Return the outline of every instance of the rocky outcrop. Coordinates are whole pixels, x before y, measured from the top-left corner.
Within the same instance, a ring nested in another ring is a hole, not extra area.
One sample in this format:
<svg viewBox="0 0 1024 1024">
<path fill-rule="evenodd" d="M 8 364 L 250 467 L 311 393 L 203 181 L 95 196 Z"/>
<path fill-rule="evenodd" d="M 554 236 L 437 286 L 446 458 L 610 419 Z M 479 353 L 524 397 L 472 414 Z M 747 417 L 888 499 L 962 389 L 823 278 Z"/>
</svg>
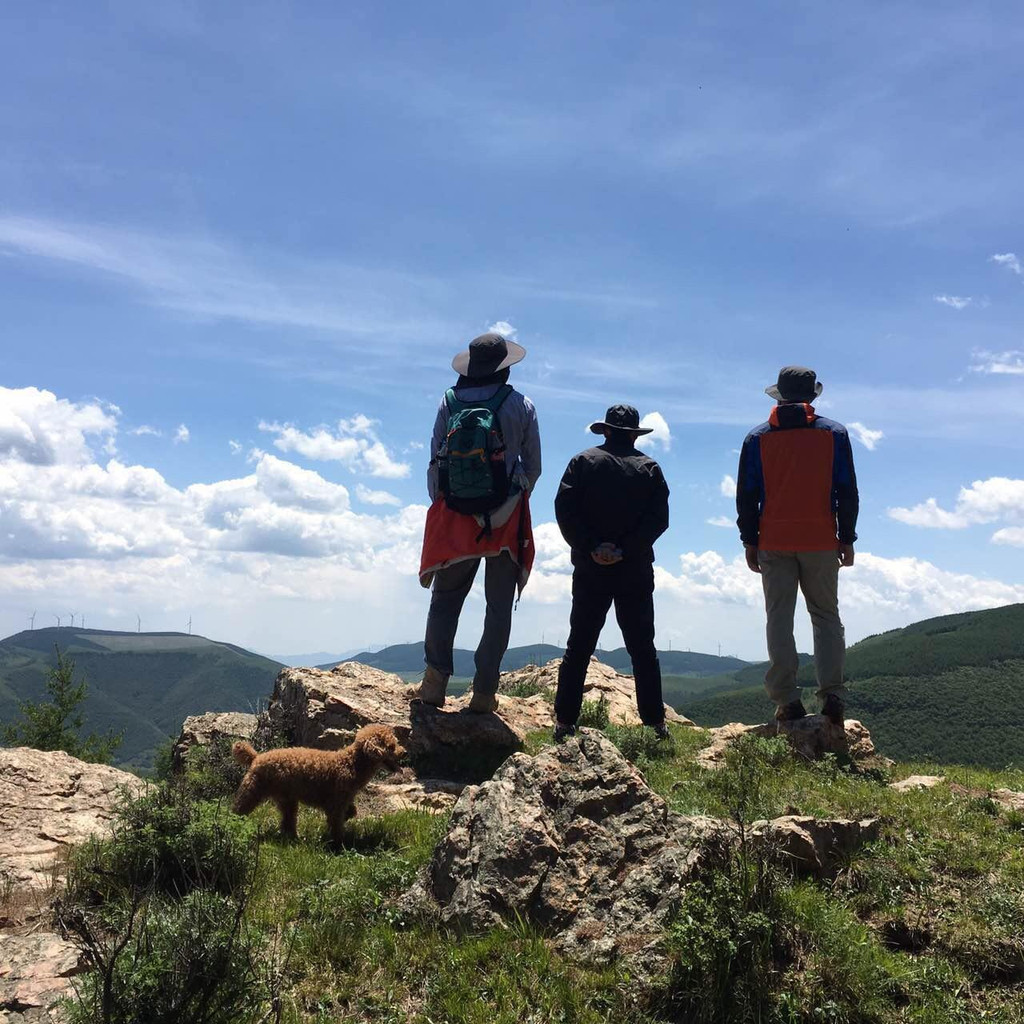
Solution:
<svg viewBox="0 0 1024 1024">
<path fill-rule="evenodd" d="M 940 776 L 913 775 L 904 779 L 890 784 L 889 788 L 902 793 L 926 790 L 933 788 L 945 781 L 945 777 Z"/>
<path fill-rule="evenodd" d="M 372 782 L 361 792 L 357 801 L 357 810 L 360 815 L 380 815 L 412 810 L 438 814 L 449 812 L 464 789 L 465 784 L 439 779 L 430 779 L 395 781 Z"/>
<path fill-rule="evenodd" d="M 661 938 L 666 921 L 691 879 L 720 861 L 732 841 L 732 830 L 711 818 L 679 816 L 647 786 L 640 774 L 601 733 L 585 728 L 576 736 L 533 757 L 516 753 L 484 785 L 467 787 L 454 808 L 448 832 L 436 848 L 421 884 L 409 897 L 436 908 L 442 920 L 480 928 L 525 918 L 552 936 L 561 951 L 590 961 L 648 950 Z"/>
<path fill-rule="evenodd" d="M 219 740 L 223 740 L 232 742 L 239 739 L 251 739 L 257 729 L 257 719 L 255 715 L 239 712 L 209 712 L 186 718 L 182 726 L 182 731 L 172 750 L 172 767 L 175 772 L 183 771 L 189 752 L 194 748 L 207 746 Z"/>
<path fill-rule="evenodd" d="M 584 700 L 597 701 L 603 699 L 608 703 L 609 719 L 614 724 L 630 726 L 642 724 L 636 709 L 635 685 L 633 677 L 621 674 L 593 657 L 588 667 L 584 687 Z M 532 690 L 545 695 L 552 701 L 557 688 L 560 660 L 556 659 L 542 666 L 527 666 L 514 671 L 502 674 L 499 686 L 500 691 L 510 692 Z M 665 704 L 666 721 L 681 725 L 694 725 L 691 721 Z M 547 707 L 549 719 L 544 726 L 554 725 L 550 718 L 551 707 L 550 702 Z"/>
<path fill-rule="evenodd" d="M 742 736 L 751 735 L 767 738 L 782 736 L 786 738 L 796 755 L 811 760 L 821 759 L 825 754 L 832 753 L 848 758 L 855 768 L 864 771 L 877 771 L 891 766 L 892 762 L 877 753 L 868 730 L 857 720 L 846 720 L 844 729 L 820 715 L 810 715 L 795 721 L 748 725 L 734 723 L 710 730 L 711 744 L 698 754 L 697 762 L 706 769 L 718 769 L 724 765 L 728 748 Z"/>
<path fill-rule="evenodd" d="M 818 877 L 833 877 L 838 869 L 864 844 L 879 839 L 881 822 L 875 818 L 858 820 L 835 819 L 819 819 L 807 816 L 785 816 L 768 821 L 757 822 L 751 827 L 754 838 L 765 844 L 775 858 L 799 874 L 809 874 Z"/>
<path fill-rule="evenodd" d="M 992 800 L 1004 810 L 1024 813 L 1024 792 L 1019 792 L 1004 788 L 993 791 L 991 795 Z"/>
<path fill-rule="evenodd" d="M 350 742 L 356 730 L 366 723 L 390 724 L 406 747 L 418 776 L 481 781 L 511 754 L 522 748 L 527 733 L 550 726 L 550 706 L 539 696 L 526 699 L 500 696 L 497 714 L 478 715 L 466 711 L 469 698 L 450 699 L 441 710 L 411 699 L 411 687 L 399 676 L 357 663 L 343 663 L 328 671 L 304 668 L 287 668 L 279 674 L 267 714 L 269 727 L 285 736 L 290 744 L 338 748 Z"/>
<path fill-rule="evenodd" d="M 50 885 L 58 860 L 67 849 L 104 830 L 113 816 L 122 792 L 137 794 L 146 786 L 138 777 L 108 766 L 83 762 L 63 752 L 43 752 L 28 748 L 0 749 L 0 875 L 5 876 L 17 886 L 44 887 Z"/>
<path fill-rule="evenodd" d="M 37 933 L 24 935 L 0 934 L 0 1021 L 4 1024 L 35 1024 L 39 1022 L 55 1022 L 62 1019 L 58 1011 L 51 1009 L 58 1000 L 71 994 L 72 978 L 84 969 L 78 949 L 71 943 L 52 933 Z"/>
</svg>

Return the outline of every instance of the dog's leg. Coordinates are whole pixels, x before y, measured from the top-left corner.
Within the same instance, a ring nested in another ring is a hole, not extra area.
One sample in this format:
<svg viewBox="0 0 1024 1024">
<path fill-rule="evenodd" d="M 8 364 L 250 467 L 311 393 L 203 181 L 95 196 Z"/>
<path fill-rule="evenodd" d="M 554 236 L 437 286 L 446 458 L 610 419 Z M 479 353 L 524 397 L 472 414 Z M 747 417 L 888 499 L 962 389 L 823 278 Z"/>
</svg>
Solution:
<svg viewBox="0 0 1024 1024">
<path fill-rule="evenodd" d="M 293 799 L 280 798 L 275 801 L 281 816 L 280 830 L 284 838 L 295 839 L 297 835 L 297 824 L 298 802 Z"/>
<path fill-rule="evenodd" d="M 332 808 L 327 812 L 328 820 L 328 826 L 331 844 L 336 849 L 342 849 L 345 844 L 345 822 L 355 813 L 351 802 Z"/>
</svg>

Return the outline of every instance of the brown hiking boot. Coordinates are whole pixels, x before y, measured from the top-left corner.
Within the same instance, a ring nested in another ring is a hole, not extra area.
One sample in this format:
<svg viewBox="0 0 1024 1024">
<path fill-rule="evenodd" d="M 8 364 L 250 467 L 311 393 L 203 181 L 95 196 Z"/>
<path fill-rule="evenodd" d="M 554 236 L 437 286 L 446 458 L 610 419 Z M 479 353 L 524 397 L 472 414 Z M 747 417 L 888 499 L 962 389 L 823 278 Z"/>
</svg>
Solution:
<svg viewBox="0 0 1024 1024">
<path fill-rule="evenodd" d="M 821 710 L 821 714 L 833 724 L 839 727 L 844 727 L 845 723 L 844 715 L 845 711 L 845 707 L 841 699 L 834 694 L 829 694 L 824 699 Z"/>
<path fill-rule="evenodd" d="M 774 716 L 776 721 L 781 722 L 793 721 L 801 719 L 807 716 L 807 712 L 801 700 L 797 700 L 782 706 L 778 706 Z"/>
<path fill-rule="evenodd" d="M 411 700 L 418 700 L 439 708 L 445 704 L 446 696 L 447 676 L 429 665 L 425 670 L 423 678 L 419 686 L 412 689 L 409 695 Z"/>
<path fill-rule="evenodd" d="M 475 690 L 468 706 L 468 711 L 479 714 L 487 714 L 494 713 L 498 707 L 497 697 L 493 694 L 478 693 Z"/>
</svg>

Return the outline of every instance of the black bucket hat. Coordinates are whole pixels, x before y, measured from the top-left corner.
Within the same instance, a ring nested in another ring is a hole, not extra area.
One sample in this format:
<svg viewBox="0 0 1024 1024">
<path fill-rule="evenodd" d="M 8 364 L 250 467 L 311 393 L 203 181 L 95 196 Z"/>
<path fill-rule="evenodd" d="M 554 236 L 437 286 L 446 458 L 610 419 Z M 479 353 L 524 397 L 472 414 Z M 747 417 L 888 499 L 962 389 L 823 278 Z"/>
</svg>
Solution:
<svg viewBox="0 0 1024 1024">
<path fill-rule="evenodd" d="M 607 410 L 605 420 L 592 423 L 589 428 L 591 432 L 598 434 L 607 428 L 625 431 L 638 436 L 651 433 L 653 428 L 640 428 L 640 417 L 637 409 L 628 405 L 620 404 L 611 407 Z"/>
<path fill-rule="evenodd" d="M 823 385 L 817 380 L 815 371 L 802 366 L 789 366 L 781 369 L 779 373 L 777 383 L 765 389 L 765 393 L 778 402 L 812 402 L 823 392 Z"/>
<path fill-rule="evenodd" d="M 520 362 L 526 355 L 525 348 L 495 332 L 489 332 L 472 340 L 467 349 L 454 357 L 451 367 L 460 375 L 471 378 L 478 377 L 487 377 Z"/>
</svg>

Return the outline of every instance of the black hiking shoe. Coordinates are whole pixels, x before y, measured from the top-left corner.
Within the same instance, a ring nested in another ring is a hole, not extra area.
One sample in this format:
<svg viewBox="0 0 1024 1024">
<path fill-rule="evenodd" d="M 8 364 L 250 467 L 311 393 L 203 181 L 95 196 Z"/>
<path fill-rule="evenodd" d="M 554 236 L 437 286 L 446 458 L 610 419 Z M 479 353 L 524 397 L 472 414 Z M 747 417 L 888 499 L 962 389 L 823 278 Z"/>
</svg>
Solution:
<svg viewBox="0 0 1024 1024">
<path fill-rule="evenodd" d="M 656 736 L 659 741 L 671 740 L 671 735 L 665 722 L 662 722 L 652 726 Z"/>
<path fill-rule="evenodd" d="M 553 732 L 553 739 L 558 744 L 568 737 L 576 735 L 576 724 L 570 724 L 556 723 Z"/>
<path fill-rule="evenodd" d="M 829 694 L 824 699 L 821 710 L 821 714 L 833 724 L 839 727 L 844 727 L 845 721 L 844 715 L 845 711 L 845 707 L 843 702 L 839 697 L 834 694 Z"/>
<path fill-rule="evenodd" d="M 775 713 L 775 721 L 782 722 L 795 721 L 803 718 L 807 716 L 807 712 L 801 700 L 797 700 L 783 706 L 778 707 Z"/>
</svg>

